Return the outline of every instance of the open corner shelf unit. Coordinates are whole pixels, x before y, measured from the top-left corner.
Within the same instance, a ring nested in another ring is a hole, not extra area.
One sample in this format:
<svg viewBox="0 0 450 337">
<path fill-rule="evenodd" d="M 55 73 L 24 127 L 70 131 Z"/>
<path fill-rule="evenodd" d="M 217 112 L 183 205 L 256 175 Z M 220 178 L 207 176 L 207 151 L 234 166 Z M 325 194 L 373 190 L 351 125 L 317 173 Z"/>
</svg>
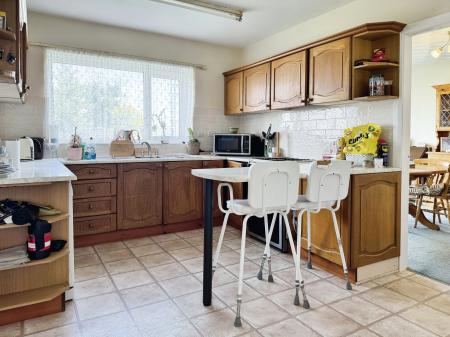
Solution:
<svg viewBox="0 0 450 337">
<path fill-rule="evenodd" d="M 352 36 L 352 99 L 362 101 L 370 101 L 399 98 L 399 79 L 400 57 L 400 36 L 399 31 L 386 29 L 365 32 Z M 369 78 L 374 74 L 382 74 L 385 80 L 392 80 L 392 91 L 391 96 L 369 97 Z M 355 61 L 362 60 L 370 60 L 374 49 L 384 48 L 386 61 L 378 62 L 366 61 L 363 65 L 355 66 Z"/>
<path fill-rule="evenodd" d="M 0 325 L 14 321 L 14 317 L 30 318 L 42 314 L 42 310 L 48 310 L 44 313 L 51 313 L 48 308 L 47 303 L 51 302 L 53 312 L 64 310 L 64 295 L 69 286 L 69 255 L 70 251 L 69 242 L 69 182 L 56 182 L 52 183 L 10 185 L 0 186 L 0 200 L 7 198 L 14 200 L 28 201 L 34 203 L 51 205 L 64 213 L 43 218 L 52 223 L 52 240 L 62 239 L 68 242 L 61 251 L 51 253 L 49 257 L 44 259 L 31 261 L 27 263 L 8 267 L 0 268 Z M 27 244 L 28 225 L 20 225 L 11 224 L 0 226 L 0 250 Z M 40 308 L 29 308 L 37 304 Z"/>
</svg>

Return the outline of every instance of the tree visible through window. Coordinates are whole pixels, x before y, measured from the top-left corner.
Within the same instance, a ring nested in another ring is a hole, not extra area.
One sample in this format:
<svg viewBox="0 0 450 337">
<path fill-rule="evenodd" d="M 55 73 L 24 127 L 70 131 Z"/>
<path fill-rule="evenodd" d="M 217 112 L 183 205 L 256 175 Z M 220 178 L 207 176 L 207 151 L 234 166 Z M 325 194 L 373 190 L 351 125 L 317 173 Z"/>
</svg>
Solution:
<svg viewBox="0 0 450 337">
<path fill-rule="evenodd" d="M 156 142 L 162 140 L 172 142 L 184 141 L 187 137 L 186 129 L 192 125 L 192 120 L 194 93 L 194 73 L 191 67 L 136 60 L 79 52 L 48 49 L 46 53 L 46 132 L 48 138 L 58 138 L 61 143 L 67 142 L 75 127 L 84 140 L 93 137 L 97 143 L 110 143 L 122 129 L 138 129 L 143 139 Z"/>
</svg>

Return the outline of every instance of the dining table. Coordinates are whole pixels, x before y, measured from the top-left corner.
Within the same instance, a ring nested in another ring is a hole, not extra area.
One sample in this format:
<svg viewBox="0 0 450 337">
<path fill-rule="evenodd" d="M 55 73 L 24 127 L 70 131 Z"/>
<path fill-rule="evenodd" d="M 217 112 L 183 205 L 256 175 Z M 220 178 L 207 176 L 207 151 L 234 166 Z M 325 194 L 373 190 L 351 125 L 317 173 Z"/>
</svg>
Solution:
<svg viewBox="0 0 450 337">
<path fill-rule="evenodd" d="M 213 191 L 214 181 L 233 183 L 243 183 L 248 182 L 249 167 L 244 167 L 240 168 L 221 168 L 199 169 L 191 169 L 191 175 L 204 179 L 203 207 L 204 239 L 204 248 L 203 252 L 204 256 L 203 261 L 203 306 L 210 306 L 212 298 L 212 278 L 213 274 L 212 270 L 213 242 Z"/>
<path fill-rule="evenodd" d="M 417 180 L 421 183 L 424 183 L 429 176 L 436 174 L 444 174 L 448 172 L 447 168 L 436 166 L 420 166 L 418 167 L 414 167 L 409 169 L 409 179 L 410 183 L 415 180 Z M 430 229 L 435 230 L 440 230 L 440 226 L 434 223 L 427 218 L 422 210 L 420 210 L 418 220 L 419 222 Z M 414 203 L 409 203 L 408 211 L 411 216 L 416 217 L 417 211 L 417 207 Z"/>
</svg>

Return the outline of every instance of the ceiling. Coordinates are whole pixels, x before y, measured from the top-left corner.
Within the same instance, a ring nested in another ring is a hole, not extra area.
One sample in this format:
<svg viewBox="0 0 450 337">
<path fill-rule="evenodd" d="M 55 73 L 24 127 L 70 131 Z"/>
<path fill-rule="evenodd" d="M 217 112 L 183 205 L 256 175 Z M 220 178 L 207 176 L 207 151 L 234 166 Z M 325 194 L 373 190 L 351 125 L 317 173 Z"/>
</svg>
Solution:
<svg viewBox="0 0 450 337">
<path fill-rule="evenodd" d="M 447 51 L 443 52 L 439 58 L 440 59 L 434 59 L 429 53 L 434 49 L 443 46 L 447 42 L 449 37 L 448 32 L 450 31 L 450 27 L 448 28 L 442 29 L 418 35 L 413 37 L 412 44 L 413 64 L 421 64 L 435 62 L 438 60 L 450 60 L 450 53 Z"/>
<path fill-rule="evenodd" d="M 341 6 L 354 0 L 224 0 L 204 1 L 244 10 L 243 20 L 241 23 L 222 17 L 200 12 L 194 11 L 149 0 L 57 0 L 28 0 L 28 8 L 33 11 L 98 23 L 164 34 L 211 43 L 237 47 L 242 47 L 301 22 Z"/>
</svg>

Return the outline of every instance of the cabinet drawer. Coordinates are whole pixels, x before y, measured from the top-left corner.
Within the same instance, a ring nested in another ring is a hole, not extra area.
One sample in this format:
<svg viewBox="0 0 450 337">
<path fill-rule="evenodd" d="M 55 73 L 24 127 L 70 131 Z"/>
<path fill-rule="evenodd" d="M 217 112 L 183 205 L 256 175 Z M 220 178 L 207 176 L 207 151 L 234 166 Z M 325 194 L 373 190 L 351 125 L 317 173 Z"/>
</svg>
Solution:
<svg viewBox="0 0 450 337">
<path fill-rule="evenodd" d="M 67 167 L 76 175 L 78 180 L 95 179 L 99 179 L 116 178 L 117 174 L 116 164 L 90 165 L 82 164 L 80 165 L 68 165 Z"/>
<path fill-rule="evenodd" d="M 80 218 L 74 219 L 74 235 L 77 236 L 102 233 L 116 231 L 116 217 L 115 213 L 110 215 L 106 215 L 91 217 Z"/>
<path fill-rule="evenodd" d="M 82 217 L 100 215 L 116 213 L 116 197 L 102 197 L 104 198 L 86 199 L 79 199 L 74 201 L 73 204 L 74 217 Z"/>
<path fill-rule="evenodd" d="M 91 180 L 79 181 L 73 182 L 74 199 L 100 197 L 112 196 L 116 194 L 116 179 L 101 179 L 99 180 Z"/>
</svg>

